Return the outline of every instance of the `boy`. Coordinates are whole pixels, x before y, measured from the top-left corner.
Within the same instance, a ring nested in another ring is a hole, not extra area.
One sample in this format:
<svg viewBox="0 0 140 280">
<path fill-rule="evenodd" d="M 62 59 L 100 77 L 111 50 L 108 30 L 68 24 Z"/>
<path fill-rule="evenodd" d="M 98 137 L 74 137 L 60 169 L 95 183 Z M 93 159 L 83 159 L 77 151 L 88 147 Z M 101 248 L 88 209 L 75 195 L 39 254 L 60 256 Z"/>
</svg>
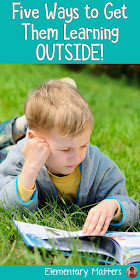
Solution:
<svg viewBox="0 0 140 280">
<path fill-rule="evenodd" d="M 32 211 L 36 210 L 41 205 L 45 204 L 45 200 L 49 197 L 55 199 L 59 202 L 64 195 L 66 200 L 76 203 L 80 206 L 89 205 L 100 202 L 99 204 L 91 208 L 89 212 L 83 228 L 83 233 L 90 234 L 94 231 L 94 234 L 105 234 L 111 221 L 116 225 L 130 225 L 135 224 L 138 220 L 138 206 L 135 200 L 128 197 L 125 185 L 125 181 L 123 175 L 115 163 L 102 153 L 94 146 L 89 144 L 91 134 L 93 126 L 93 117 L 87 103 L 74 86 L 63 81 L 56 80 L 52 80 L 36 89 L 28 95 L 25 105 L 25 113 L 30 127 L 25 139 L 21 140 L 9 153 L 6 159 L 0 166 L 0 200 L 6 207 L 10 208 L 15 204 L 22 208 L 27 208 Z"/>
</svg>

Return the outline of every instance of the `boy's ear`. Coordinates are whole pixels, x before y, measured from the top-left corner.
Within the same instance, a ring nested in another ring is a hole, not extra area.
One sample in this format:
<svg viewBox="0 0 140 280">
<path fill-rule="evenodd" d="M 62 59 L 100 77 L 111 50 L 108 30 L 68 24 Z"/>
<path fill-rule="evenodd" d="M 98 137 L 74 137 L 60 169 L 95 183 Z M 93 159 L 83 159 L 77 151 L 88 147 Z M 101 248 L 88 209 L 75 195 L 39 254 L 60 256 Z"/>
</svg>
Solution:
<svg viewBox="0 0 140 280">
<path fill-rule="evenodd" d="M 33 130 L 29 130 L 28 133 L 28 138 L 30 139 L 36 137 L 36 134 Z"/>
</svg>

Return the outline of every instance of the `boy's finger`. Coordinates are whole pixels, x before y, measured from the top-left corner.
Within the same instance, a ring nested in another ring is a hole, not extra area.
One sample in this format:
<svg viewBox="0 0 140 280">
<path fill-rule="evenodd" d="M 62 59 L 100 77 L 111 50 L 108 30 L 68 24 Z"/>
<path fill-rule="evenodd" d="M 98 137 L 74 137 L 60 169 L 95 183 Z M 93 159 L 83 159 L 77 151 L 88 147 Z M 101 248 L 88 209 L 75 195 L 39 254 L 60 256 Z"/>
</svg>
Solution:
<svg viewBox="0 0 140 280">
<path fill-rule="evenodd" d="M 101 215 L 96 226 L 96 227 L 94 231 L 95 236 L 96 235 L 100 234 L 101 230 L 102 229 L 105 222 L 105 218 L 106 219 L 104 215 Z"/>
<path fill-rule="evenodd" d="M 110 223 L 110 218 L 107 218 L 105 221 L 105 222 L 100 233 L 100 235 L 104 235 L 107 231 Z"/>
<path fill-rule="evenodd" d="M 46 143 L 45 139 L 37 137 L 32 138 L 32 141 L 37 141 L 39 143 Z"/>
<path fill-rule="evenodd" d="M 94 213 L 93 213 L 92 209 L 93 210 L 92 208 L 89 212 L 83 227 L 82 232 L 85 233 L 89 225 Z"/>
<path fill-rule="evenodd" d="M 92 218 L 89 220 L 91 221 L 89 221 L 85 224 L 83 233 L 89 234 L 90 235 L 92 233 L 96 226 L 98 222 L 99 218 L 99 214 L 93 214 Z"/>
<path fill-rule="evenodd" d="M 36 144 L 42 144 L 47 147 L 49 148 L 49 144 L 44 140 L 46 139 L 36 137 L 29 140 L 31 143 L 31 141 L 35 143 Z"/>
</svg>

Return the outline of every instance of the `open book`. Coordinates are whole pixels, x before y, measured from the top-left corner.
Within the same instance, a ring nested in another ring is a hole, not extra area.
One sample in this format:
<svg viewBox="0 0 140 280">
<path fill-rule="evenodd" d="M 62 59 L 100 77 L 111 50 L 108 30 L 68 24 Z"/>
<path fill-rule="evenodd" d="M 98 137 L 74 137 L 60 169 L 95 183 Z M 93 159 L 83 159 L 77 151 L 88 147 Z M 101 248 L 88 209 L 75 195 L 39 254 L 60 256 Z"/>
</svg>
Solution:
<svg viewBox="0 0 140 280">
<path fill-rule="evenodd" d="M 89 254 L 96 253 L 103 257 L 104 259 L 108 259 L 108 263 L 112 263 L 114 259 L 118 264 L 124 265 L 135 263 L 140 263 L 140 232 L 108 232 L 103 236 L 96 236 L 92 235 L 88 236 L 83 234 L 82 231 L 67 231 L 48 227 L 35 224 L 27 223 L 13 220 L 14 224 L 18 230 L 27 246 L 32 247 L 36 247 L 40 248 L 42 247 L 49 251 L 53 250 L 54 247 L 57 250 L 63 251 L 65 253 L 71 252 L 75 246 L 77 251 L 83 254 L 87 251 Z"/>
</svg>

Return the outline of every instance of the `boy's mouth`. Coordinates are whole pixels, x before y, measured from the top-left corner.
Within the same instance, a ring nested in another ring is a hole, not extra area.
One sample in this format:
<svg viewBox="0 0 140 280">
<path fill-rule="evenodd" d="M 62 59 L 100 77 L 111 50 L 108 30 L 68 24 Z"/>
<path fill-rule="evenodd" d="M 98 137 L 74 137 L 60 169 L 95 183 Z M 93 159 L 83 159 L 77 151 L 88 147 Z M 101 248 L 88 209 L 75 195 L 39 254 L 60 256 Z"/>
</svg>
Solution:
<svg viewBox="0 0 140 280">
<path fill-rule="evenodd" d="M 75 168 L 77 166 L 75 165 L 72 165 L 68 166 L 65 167 L 69 168 Z"/>
</svg>

